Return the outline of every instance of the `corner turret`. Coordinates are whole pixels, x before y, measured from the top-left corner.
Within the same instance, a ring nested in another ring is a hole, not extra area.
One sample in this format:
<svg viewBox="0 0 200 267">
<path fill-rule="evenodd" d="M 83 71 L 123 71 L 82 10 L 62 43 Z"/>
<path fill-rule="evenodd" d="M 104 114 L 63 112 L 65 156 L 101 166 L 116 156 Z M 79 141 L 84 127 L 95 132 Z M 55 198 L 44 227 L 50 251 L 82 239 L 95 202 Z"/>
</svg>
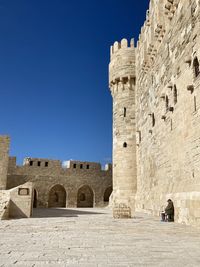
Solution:
<svg viewBox="0 0 200 267">
<path fill-rule="evenodd" d="M 109 66 L 109 85 L 113 99 L 113 199 L 113 216 L 116 218 L 128 218 L 132 217 L 135 209 L 136 178 L 136 143 L 135 132 L 136 134 L 135 125 L 135 86 L 136 81 L 135 70 L 135 53 L 134 40 L 132 39 L 129 46 L 127 39 L 122 39 L 121 43 L 115 42 L 111 49 L 111 60 Z"/>
<path fill-rule="evenodd" d="M 129 46 L 127 39 L 122 39 L 121 42 L 115 42 L 113 46 L 111 46 L 110 53 L 109 75 L 109 81 L 110 89 L 114 83 L 115 84 L 121 80 L 125 79 L 129 80 L 135 78 L 135 54 L 134 39 L 131 39 L 130 44 Z"/>
</svg>

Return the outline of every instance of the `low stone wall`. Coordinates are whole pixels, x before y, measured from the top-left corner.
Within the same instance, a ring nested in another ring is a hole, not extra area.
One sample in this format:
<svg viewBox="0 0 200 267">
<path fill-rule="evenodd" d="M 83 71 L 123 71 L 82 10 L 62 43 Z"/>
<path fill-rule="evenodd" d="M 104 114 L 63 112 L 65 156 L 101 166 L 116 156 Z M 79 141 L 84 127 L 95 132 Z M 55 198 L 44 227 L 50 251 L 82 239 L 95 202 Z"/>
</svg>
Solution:
<svg viewBox="0 0 200 267">
<path fill-rule="evenodd" d="M 32 213 L 33 199 L 32 201 L 33 197 L 32 183 L 29 182 L 9 190 L 1 190 L 0 193 L 0 219 L 19 218 L 26 218 L 31 217 Z"/>
<path fill-rule="evenodd" d="M 9 215 L 9 208 L 10 196 L 10 192 L 7 190 L 0 190 L 0 218 L 1 220 L 6 219 L 8 219 Z"/>
</svg>

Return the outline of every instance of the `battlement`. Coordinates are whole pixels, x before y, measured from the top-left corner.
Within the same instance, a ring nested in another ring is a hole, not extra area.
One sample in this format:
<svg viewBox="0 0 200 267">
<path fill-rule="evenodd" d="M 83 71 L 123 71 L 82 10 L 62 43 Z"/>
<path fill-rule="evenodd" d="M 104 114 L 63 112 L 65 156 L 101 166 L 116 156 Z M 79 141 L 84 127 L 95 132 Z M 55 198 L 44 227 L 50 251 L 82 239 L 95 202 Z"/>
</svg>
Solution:
<svg viewBox="0 0 200 267">
<path fill-rule="evenodd" d="M 28 168 L 36 170 L 39 168 L 43 170 L 46 169 L 52 169 L 61 171 L 63 169 L 71 169 L 75 171 L 85 170 L 89 170 L 102 171 L 100 170 L 111 171 L 112 169 L 112 164 L 106 164 L 103 168 L 100 163 L 94 162 L 69 160 L 61 162 L 60 160 L 55 160 L 40 158 L 36 158 L 26 157 L 23 161 L 23 166 L 18 166 L 16 162 L 16 157 L 9 157 L 9 162 L 8 167 L 11 172 L 14 168 L 18 167 L 23 169 L 28 167 Z"/>
<path fill-rule="evenodd" d="M 112 56 L 118 52 L 120 50 L 130 48 L 134 48 L 134 39 L 132 38 L 129 44 L 128 40 L 125 38 L 124 37 L 121 41 L 121 42 L 116 41 L 110 48 L 110 56 L 112 59 Z"/>
<path fill-rule="evenodd" d="M 92 162 L 78 161 L 71 160 L 67 161 L 64 161 L 62 166 L 67 169 L 82 170 L 95 170 L 99 171 L 102 170 L 102 167 L 100 163 Z M 106 164 L 105 169 L 104 167 L 105 171 L 109 171 L 112 170 L 112 164 Z"/>
<path fill-rule="evenodd" d="M 121 42 L 115 42 L 113 46 L 111 46 L 111 58 L 109 66 L 109 82 L 110 86 L 119 82 L 120 81 L 127 83 L 126 82 L 135 77 L 135 54 L 134 39 L 131 39 L 130 43 L 128 43 L 127 39 L 122 39 Z"/>
<path fill-rule="evenodd" d="M 40 158 L 36 158 L 26 157 L 23 162 L 23 166 L 38 167 L 43 167 L 47 168 L 48 167 L 61 168 L 61 161 L 57 160 L 53 160 Z"/>
</svg>

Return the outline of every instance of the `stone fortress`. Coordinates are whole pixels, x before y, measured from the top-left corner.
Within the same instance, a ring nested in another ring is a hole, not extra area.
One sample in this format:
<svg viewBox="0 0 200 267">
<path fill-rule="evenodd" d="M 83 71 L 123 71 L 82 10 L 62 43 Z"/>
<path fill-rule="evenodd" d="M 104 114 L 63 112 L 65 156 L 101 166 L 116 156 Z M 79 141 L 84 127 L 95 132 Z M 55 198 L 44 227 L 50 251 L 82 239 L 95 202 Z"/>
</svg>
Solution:
<svg viewBox="0 0 200 267">
<path fill-rule="evenodd" d="M 2 213 L 2 217 L 29 217 L 32 213 L 32 207 L 42 207 L 46 208 L 51 207 L 106 207 L 109 203 L 109 198 L 112 191 L 112 164 L 107 164 L 103 170 L 99 163 L 74 161 L 67 161 L 62 164 L 60 160 L 54 160 L 34 158 L 25 158 L 22 166 L 16 166 L 16 157 L 9 157 L 9 150 L 10 140 L 8 136 L 0 136 L 0 216 Z M 20 208 L 18 204 L 17 212 L 15 212 L 9 215 L 3 216 L 3 212 L 5 208 L 9 210 L 9 201 L 9 191 L 18 191 L 12 202 L 16 202 L 16 196 L 19 203 L 23 202 Z M 22 199 L 27 195 L 24 193 L 20 193 L 21 187 L 27 190 L 28 200 Z M 22 210 L 24 214 L 21 214 Z"/>
<path fill-rule="evenodd" d="M 158 216 L 162 206 L 166 204 L 168 197 L 173 200 L 175 207 L 175 221 L 193 225 L 200 225 L 200 65 L 200 0 L 151 0 L 136 48 L 132 39 L 130 43 L 125 39 L 120 42 L 115 42 L 110 51 L 111 57 L 109 67 L 109 85 L 113 99 L 113 185 L 112 204 L 114 217 L 119 218 L 134 216 L 134 211 L 144 211 Z"/>
<path fill-rule="evenodd" d="M 141 211 L 157 215 L 169 197 L 173 200 L 175 207 L 175 222 L 200 226 L 200 65 L 200 0 L 151 0 L 149 9 L 136 46 L 133 39 L 129 43 L 125 38 L 120 42 L 115 42 L 110 51 L 111 57 L 109 68 L 109 85 L 113 99 L 113 171 L 111 165 L 107 165 L 106 169 L 102 170 L 100 164 L 87 162 L 70 161 L 63 165 L 60 161 L 44 159 L 25 158 L 23 166 L 16 166 L 16 158 L 9 156 L 9 138 L 5 136 L 0 136 L 0 217 L 5 218 L 19 215 L 19 211 L 28 217 L 32 215 L 32 207 L 84 207 L 103 206 L 107 204 L 112 190 L 112 171 L 113 173 L 113 192 L 110 198 L 114 218 L 128 218 L 133 217 L 135 211 Z"/>
</svg>

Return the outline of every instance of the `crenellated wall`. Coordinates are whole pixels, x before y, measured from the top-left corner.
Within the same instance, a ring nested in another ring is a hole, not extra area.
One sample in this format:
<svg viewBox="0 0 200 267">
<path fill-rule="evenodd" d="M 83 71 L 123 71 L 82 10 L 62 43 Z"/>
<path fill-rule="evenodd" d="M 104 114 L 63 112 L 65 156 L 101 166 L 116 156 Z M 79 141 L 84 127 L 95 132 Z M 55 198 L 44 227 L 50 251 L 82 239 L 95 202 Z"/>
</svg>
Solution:
<svg viewBox="0 0 200 267">
<path fill-rule="evenodd" d="M 81 188 L 85 188 L 85 193 L 90 190 L 93 197 L 93 206 L 103 206 L 108 205 L 108 200 L 104 201 L 105 193 L 108 188 L 112 188 L 112 164 L 107 164 L 103 170 L 101 164 L 93 162 L 86 162 L 70 160 L 62 163 L 58 160 L 35 158 L 25 158 L 22 166 L 16 165 L 16 157 L 9 157 L 9 163 L 7 181 L 7 190 L 25 183 L 26 182 L 32 182 L 35 194 L 36 206 L 39 207 L 47 207 L 52 206 L 52 199 L 55 199 L 55 205 L 61 203 L 59 199 L 57 204 L 56 201 L 56 196 L 60 194 L 60 199 L 65 196 L 64 204 L 60 204 L 63 206 L 72 207 L 77 207 L 78 199 L 78 193 Z M 84 205 L 84 200 L 82 204 Z"/>
</svg>

